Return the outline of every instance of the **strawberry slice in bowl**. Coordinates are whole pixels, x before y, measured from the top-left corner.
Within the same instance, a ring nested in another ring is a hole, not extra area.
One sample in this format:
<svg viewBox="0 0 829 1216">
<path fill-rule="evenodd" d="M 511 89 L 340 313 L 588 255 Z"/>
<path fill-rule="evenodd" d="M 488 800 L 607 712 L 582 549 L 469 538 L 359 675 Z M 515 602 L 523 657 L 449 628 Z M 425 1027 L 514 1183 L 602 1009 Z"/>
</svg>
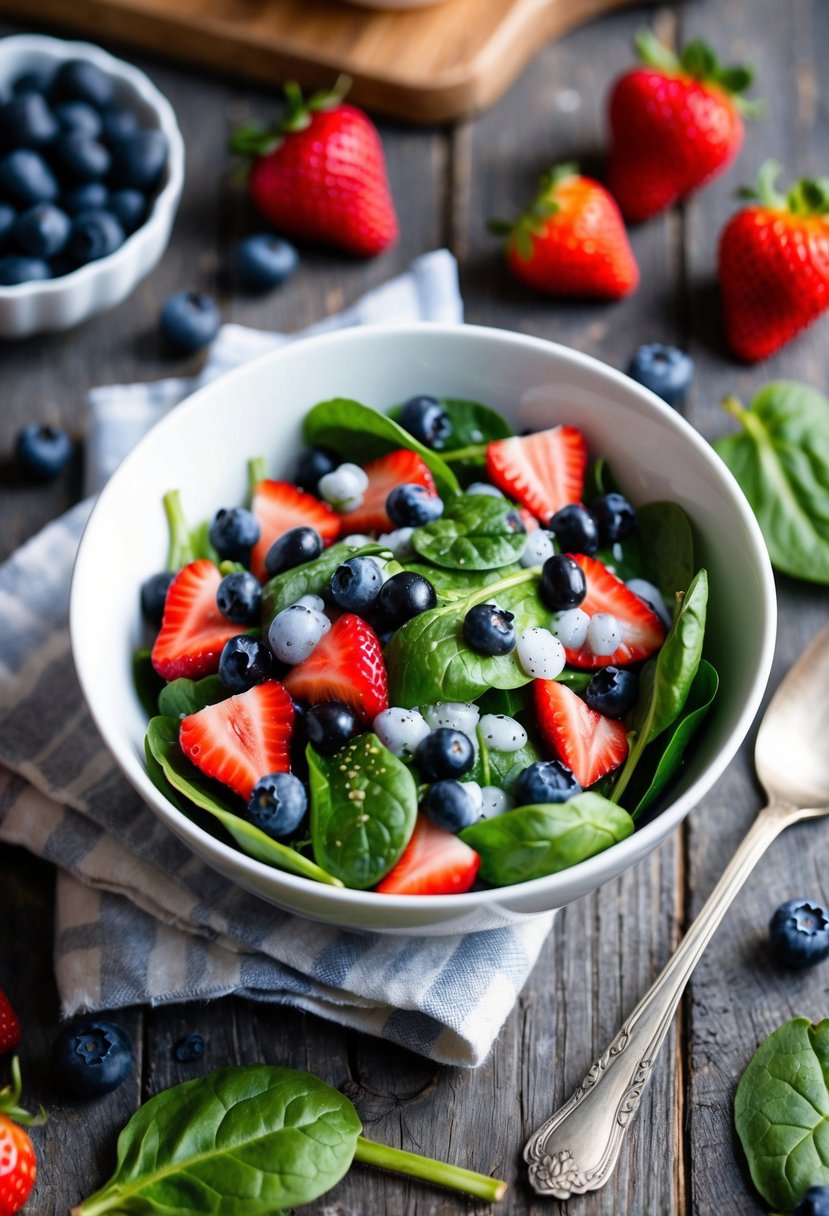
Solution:
<svg viewBox="0 0 829 1216">
<path fill-rule="evenodd" d="M 585 789 L 616 768 L 626 759 L 628 752 L 627 732 L 622 722 L 604 716 L 595 711 L 567 686 L 555 680 L 535 680 L 532 688 L 539 730 L 544 741 L 557 757 L 571 770 L 581 786 Z"/>
<path fill-rule="evenodd" d="M 334 701 L 343 702 L 353 710 L 364 723 L 369 723 L 380 713 L 388 708 L 388 690 L 387 675 L 379 640 L 368 623 L 355 614 L 346 613 L 337 620 L 323 637 L 309 657 L 294 667 L 285 678 L 284 683 L 291 695 L 312 704 Z"/>
<path fill-rule="evenodd" d="M 564 647 L 568 665 L 581 668 L 593 668 L 611 665 L 624 666 L 650 657 L 663 643 L 666 633 L 664 625 L 657 614 L 621 580 L 597 559 L 584 554 L 573 554 L 573 558 L 583 570 L 587 585 L 586 595 L 580 606 L 582 611 L 592 618 L 602 614 L 612 618 L 618 628 L 618 643 L 611 653 L 597 653 L 590 645 L 590 632 L 584 644 L 578 648 Z"/>
<path fill-rule="evenodd" d="M 325 546 L 330 545 L 340 534 L 341 520 L 328 505 L 289 482 L 264 479 L 255 483 L 252 490 L 251 510 L 260 527 L 260 538 L 251 551 L 251 570 L 259 579 L 266 577 L 265 558 L 273 542 L 286 532 L 299 526 L 310 526 L 318 532 Z"/>
<path fill-rule="evenodd" d="M 367 463 L 364 468 L 368 481 L 361 506 L 339 516 L 343 536 L 352 533 L 381 533 L 391 531 L 394 527 L 386 509 L 386 502 L 391 491 L 400 485 L 411 484 L 422 486 L 432 495 L 437 495 L 434 479 L 428 467 L 418 454 L 408 449 L 398 449 Z"/>
<path fill-rule="evenodd" d="M 573 426 L 560 425 L 540 432 L 493 441 L 487 445 L 486 468 L 493 483 L 545 524 L 556 511 L 569 504 L 580 502 L 583 496 L 584 480 L 588 456 L 586 441 L 580 430 Z"/>
<path fill-rule="evenodd" d="M 464 893 L 472 887 L 480 867 L 480 856 L 457 836 L 434 824 L 425 815 L 420 814 L 409 842 L 396 865 L 374 889 L 381 894 L 416 895 L 446 895 Z"/>
<path fill-rule="evenodd" d="M 151 661 L 157 674 L 168 680 L 184 677 L 198 679 L 217 672 L 222 649 L 228 640 L 239 633 L 239 625 L 229 620 L 218 608 L 216 597 L 222 577 L 217 567 L 208 559 L 199 559 L 182 568 L 175 577 L 166 594 L 161 627 L 152 648 Z"/>
</svg>

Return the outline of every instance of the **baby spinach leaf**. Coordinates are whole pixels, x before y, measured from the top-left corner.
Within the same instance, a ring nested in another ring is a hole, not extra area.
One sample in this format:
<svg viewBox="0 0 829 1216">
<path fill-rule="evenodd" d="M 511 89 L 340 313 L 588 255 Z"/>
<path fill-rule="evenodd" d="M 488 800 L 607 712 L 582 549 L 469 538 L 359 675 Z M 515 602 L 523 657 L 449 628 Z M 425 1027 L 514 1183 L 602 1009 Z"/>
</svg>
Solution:
<svg viewBox="0 0 829 1216">
<path fill-rule="evenodd" d="M 756 1188 L 771 1207 L 782 1212 L 790 1212 L 811 1185 L 829 1186 L 829 1154 L 826 1149 L 829 1135 L 829 1018 L 814 1025 L 801 1016 L 786 1022 L 763 1041 L 742 1075 L 735 1094 L 735 1124 Z"/>
<path fill-rule="evenodd" d="M 201 558 L 205 558 L 218 566 L 221 559 L 209 537 L 210 521 L 205 520 L 195 526 L 192 530 L 190 536 L 190 542 L 194 560 Z"/>
<path fill-rule="evenodd" d="M 196 712 L 208 705 L 217 703 L 232 695 L 216 674 L 194 681 L 184 677 L 178 678 L 165 685 L 159 694 L 157 713 L 170 718 L 180 718 Z"/>
<path fill-rule="evenodd" d="M 178 743 L 179 719 L 159 716 L 152 719 L 148 725 L 145 745 L 170 785 L 191 803 L 210 814 L 225 828 L 244 852 L 260 861 L 280 869 L 330 885 L 342 886 L 339 880 L 295 850 L 275 840 L 236 813 L 242 803 L 216 783 L 205 777 L 184 756 Z"/>
<path fill-rule="evenodd" d="M 595 498 L 600 497 L 612 492 L 619 492 L 620 488 L 614 476 L 608 461 L 603 457 L 599 457 L 588 466 L 585 479 L 584 502 L 589 505 Z"/>
<path fill-rule="evenodd" d="M 262 587 L 261 618 L 265 629 L 277 613 L 295 603 L 303 596 L 309 594 L 321 595 L 328 587 L 331 576 L 337 567 L 348 558 L 359 555 L 369 556 L 389 552 L 381 545 L 373 543 L 357 547 L 341 542 L 325 550 L 320 556 L 273 577 Z"/>
<path fill-rule="evenodd" d="M 732 398 L 722 404 L 741 422 L 742 432 L 718 440 L 712 445 L 737 479 L 757 518 L 774 567 L 790 575 L 815 583 L 829 583 L 829 399 L 818 391 L 800 383 L 782 381 L 770 383 L 755 396 L 748 410 Z"/>
<path fill-rule="evenodd" d="M 502 415 L 490 407 L 471 400 L 441 398 L 441 403 L 449 418 L 452 429 L 449 437 L 441 451 L 449 452 L 469 446 L 509 437 L 514 433 L 510 425 Z"/>
<path fill-rule="evenodd" d="M 442 496 L 457 494 L 460 486 L 454 473 L 436 452 L 422 444 L 391 418 L 350 399 L 337 398 L 316 404 L 305 417 L 304 427 L 305 440 L 310 444 L 332 449 L 345 459 L 364 463 L 397 449 L 405 448 L 416 452 L 428 467 Z"/>
<path fill-rule="evenodd" d="M 409 571 L 420 574 L 430 582 L 435 590 L 439 607 L 465 600 L 479 589 L 500 581 L 504 577 L 520 572 L 522 568 L 516 564 L 498 569 L 477 572 L 471 571 L 448 570 L 423 563 L 407 562 L 404 567 Z"/>
<path fill-rule="evenodd" d="M 156 673 L 151 661 L 151 651 L 147 649 L 138 649 L 132 655 L 132 671 L 133 685 L 142 708 L 149 718 L 158 714 L 158 699 L 165 686 L 164 680 Z"/>
<path fill-rule="evenodd" d="M 521 772 L 530 765 L 546 757 L 536 742 L 530 737 L 522 747 L 512 752 L 506 752 L 488 749 L 489 779 L 488 784 L 496 785 L 511 794 Z"/>
<path fill-rule="evenodd" d="M 518 883 L 553 874 L 576 864 L 622 840 L 633 832 L 633 821 L 628 813 L 599 795 L 588 791 L 562 803 L 529 805 L 474 824 L 459 833 L 460 838 L 481 856 L 480 876 L 497 887 Z"/>
<path fill-rule="evenodd" d="M 411 544 L 419 555 L 436 566 L 452 569 L 479 571 L 498 569 L 517 562 L 526 547 L 526 531 L 514 506 L 506 500 L 488 495 L 464 495 L 450 501 L 440 519 L 415 529 L 411 537 Z"/>
<path fill-rule="evenodd" d="M 637 557 L 628 559 L 638 567 L 637 574 L 656 585 L 662 593 L 669 611 L 673 610 L 677 597 L 690 585 L 695 573 L 694 545 L 691 525 L 687 515 L 678 504 L 671 502 L 654 502 L 637 509 L 637 528 L 629 539 L 635 542 Z M 631 575 L 619 575 L 626 578 Z"/>
<path fill-rule="evenodd" d="M 517 716 L 529 708 L 530 700 L 526 687 L 511 689 L 491 689 L 484 693 L 479 700 L 480 714 L 501 714 L 513 717 Z"/>
<path fill-rule="evenodd" d="M 309 746 L 307 752 L 311 801 L 311 836 L 317 860 L 350 888 L 367 889 L 377 884 L 399 859 L 414 829 L 418 799 L 416 781 L 405 764 L 391 753 L 374 734 L 369 732 L 354 739 L 331 757 L 321 756 Z"/>
</svg>

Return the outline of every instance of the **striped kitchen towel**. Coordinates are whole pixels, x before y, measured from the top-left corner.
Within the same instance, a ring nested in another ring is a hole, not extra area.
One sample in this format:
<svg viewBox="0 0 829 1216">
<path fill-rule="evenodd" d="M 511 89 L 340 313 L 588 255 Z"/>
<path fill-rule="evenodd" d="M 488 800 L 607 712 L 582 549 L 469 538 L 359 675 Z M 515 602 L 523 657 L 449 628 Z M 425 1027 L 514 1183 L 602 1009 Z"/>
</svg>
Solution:
<svg viewBox="0 0 829 1216">
<path fill-rule="evenodd" d="M 71 658 L 67 625 L 68 593 L 74 554 L 91 504 L 87 500 L 48 526 L 0 569 L 0 840 L 24 846 L 57 865 L 55 966 L 63 1013 L 219 997 L 231 992 L 258 1000 L 289 1004 L 395 1042 L 441 1062 L 474 1067 L 485 1058 L 535 962 L 551 922 L 550 915 L 487 932 L 440 938 L 406 938 L 345 932 L 282 912 L 245 892 L 202 863 L 160 823 L 121 776 L 103 746 L 83 702 Z M 226 326 L 215 343 L 207 367 L 196 380 L 97 389 L 91 399 L 88 456 L 91 489 L 100 486 L 131 445 L 163 413 L 205 379 L 290 338 Z M 454 259 L 444 250 L 419 259 L 407 273 L 314 330 L 391 319 L 462 320 Z"/>
</svg>

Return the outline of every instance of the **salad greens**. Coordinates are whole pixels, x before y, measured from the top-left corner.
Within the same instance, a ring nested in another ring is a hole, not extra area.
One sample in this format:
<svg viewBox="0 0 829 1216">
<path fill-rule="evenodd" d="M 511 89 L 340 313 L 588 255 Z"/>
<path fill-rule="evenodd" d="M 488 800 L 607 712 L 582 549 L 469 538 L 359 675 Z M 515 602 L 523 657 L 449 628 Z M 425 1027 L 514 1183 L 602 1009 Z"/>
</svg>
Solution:
<svg viewBox="0 0 829 1216">
<path fill-rule="evenodd" d="M 436 566 L 452 570 L 482 571 L 499 569 L 519 560 L 526 545 L 526 531 L 513 505 L 506 499 L 481 494 L 471 495 L 467 494 L 456 498 L 448 504 L 442 516 L 438 520 L 414 530 L 410 542 L 420 557 Z"/>
<path fill-rule="evenodd" d="M 319 595 L 325 590 L 335 569 L 349 557 L 360 556 L 389 555 L 390 550 L 377 543 L 355 546 L 345 542 L 340 542 L 329 547 L 317 558 L 287 570 L 269 580 L 263 587 L 261 617 L 266 625 L 279 612 L 297 602 L 302 596 L 310 594 Z"/>
</svg>

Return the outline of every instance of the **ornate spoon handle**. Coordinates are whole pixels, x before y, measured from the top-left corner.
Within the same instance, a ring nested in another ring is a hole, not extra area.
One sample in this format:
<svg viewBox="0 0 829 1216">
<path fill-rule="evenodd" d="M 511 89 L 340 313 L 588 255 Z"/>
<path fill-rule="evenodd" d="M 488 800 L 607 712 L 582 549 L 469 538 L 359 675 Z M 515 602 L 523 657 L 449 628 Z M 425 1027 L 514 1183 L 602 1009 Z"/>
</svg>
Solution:
<svg viewBox="0 0 829 1216">
<path fill-rule="evenodd" d="M 579 1088 L 529 1139 L 524 1150 L 531 1184 L 537 1193 L 561 1199 L 603 1187 L 616 1165 L 625 1131 L 637 1109 L 642 1094 L 685 987 L 698 960 L 731 903 L 762 854 L 783 829 L 797 820 L 827 814 L 827 808 L 806 809 L 775 803 L 761 811 L 672 958 L 647 994 L 643 997 L 605 1052 L 594 1062 Z"/>
</svg>

